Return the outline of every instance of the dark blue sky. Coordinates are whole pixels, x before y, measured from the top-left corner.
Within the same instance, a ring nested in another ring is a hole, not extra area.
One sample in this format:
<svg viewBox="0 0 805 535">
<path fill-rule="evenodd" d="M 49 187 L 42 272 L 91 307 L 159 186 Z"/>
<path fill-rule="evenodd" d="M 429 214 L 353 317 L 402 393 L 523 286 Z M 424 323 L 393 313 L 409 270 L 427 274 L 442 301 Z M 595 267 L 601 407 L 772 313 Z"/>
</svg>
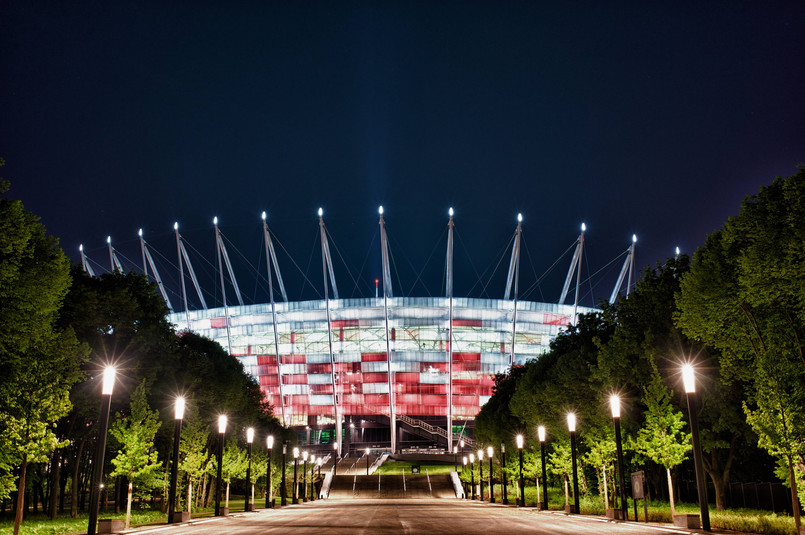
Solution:
<svg viewBox="0 0 805 535">
<path fill-rule="evenodd" d="M 638 265 L 652 264 L 671 255 L 676 244 L 689 253 L 738 209 L 741 199 L 778 175 L 790 176 L 805 156 L 805 2 L 608 2 L 1 2 L 0 7 L 0 155 L 8 162 L 1 175 L 12 181 L 11 195 L 39 215 L 75 261 L 82 242 L 93 260 L 108 265 L 104 239 L 111 234 L 117 250 L 140 265 L 136 231 L 142 226 L 152 246 L 175 263 L 172 223 L 177 219 L 188 242 L 214 260 L 213 215 L 220 216 L 223 233 L 255 265 L 261 254 L 259 213 L 268 209 L 271 229 L 321 291 L 316 209 L 323 205 L 329 231 L 360 285 L 357 291 L 339 258 L 335 264 L 342 296 L 370 294 L 379 270 L 376 205 L 384 204 L 402 295 L 439 295 L 442 278 L 447 207 L 456 209 L 456 294 L 482 295 L 477 275 L 505 257 L 486 293 L 501 298 L 509 252 L 502 252 L 515 228 L 517 211 L 524 214 L 523 288 L 529 288 L 574 241 L 582 220 L 588 225 L 585 277 L 598 271 L 627 248 L 632 233 L 638 234 Z M 608 296 L 619 266 L 612 265 L 585 284 L 588 304 Z M 529 299 L 556 301 L 570 257 L 566 257 Z M 286 255 L 280 259 L 291 298 L 315 296 Z M 248 301 L 265 299 L 244 262 L 237 261 L 237 276 Z M 179 280 L 164 258 L 160 266 L 165 279 Z M 211 269 L 197 265 L 214 293 Z"/>
</svg>

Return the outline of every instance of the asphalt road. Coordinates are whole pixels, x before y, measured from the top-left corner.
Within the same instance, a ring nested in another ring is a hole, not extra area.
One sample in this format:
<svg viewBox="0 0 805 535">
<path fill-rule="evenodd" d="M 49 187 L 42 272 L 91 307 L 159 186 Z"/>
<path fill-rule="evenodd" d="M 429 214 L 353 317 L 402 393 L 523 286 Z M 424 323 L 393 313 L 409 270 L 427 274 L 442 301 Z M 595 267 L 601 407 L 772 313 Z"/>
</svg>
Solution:
<svg viewBox="0 0 805 535">
<path fill-rule="evenodd" d="M 129 531 L 138 535 L 157 533 L 161 535 L 248 534 L 329 535 L 356 534 L 411 534 L 434 535 L 447 534 L 476 535 L 537 533 L 544 534 L 682 534 L 695 532 L 652 524 L 608 522 L 598 517 L 573 516 L 478 502 L 439 499 L 409 500 L 358 499 L 354 500 L 319 500 L 275 509 L 235 515 L 225 518 L 200 519 L 189 524 L 145 528 Z"/>
</svg>

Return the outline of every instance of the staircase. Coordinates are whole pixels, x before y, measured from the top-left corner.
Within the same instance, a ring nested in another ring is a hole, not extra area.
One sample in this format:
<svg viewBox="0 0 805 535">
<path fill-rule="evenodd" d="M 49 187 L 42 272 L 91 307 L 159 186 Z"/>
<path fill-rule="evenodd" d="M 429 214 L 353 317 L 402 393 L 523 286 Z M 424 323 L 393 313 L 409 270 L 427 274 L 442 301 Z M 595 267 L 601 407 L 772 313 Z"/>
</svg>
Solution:
<svg viewBox="0 0 805 535">
<path fill-rule="evenodd" d="M 405 415 L 400 415 L 396 417 L 398 421 L 403 423 L 414 429 L 421 429 L 432 436 L 429 437 L 421 433 L 416 433 L 425 438 L 431 438 L 435 435 L 442 437 L 447 443 L 448 433 L 446 429 L 428 424 L 428 423 L 421 420 L 415 419 Z M 476 445 L 474 439 L 458 434 L 453 434 L 453 443 L 456 444 L 463 439 L 466 445 L 472 448 Z"/>
</svg>

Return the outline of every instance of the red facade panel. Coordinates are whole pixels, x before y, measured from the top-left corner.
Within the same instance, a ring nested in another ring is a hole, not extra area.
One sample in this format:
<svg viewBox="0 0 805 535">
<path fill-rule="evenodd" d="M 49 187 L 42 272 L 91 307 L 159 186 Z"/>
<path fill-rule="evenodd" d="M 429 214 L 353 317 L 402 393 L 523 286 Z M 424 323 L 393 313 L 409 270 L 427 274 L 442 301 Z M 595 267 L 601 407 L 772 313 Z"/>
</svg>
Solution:
<svg viewBox="0 0 805 535">
<path fill-rule="evenodd" d="M 371 362 L 386 361 L 387 357 L 386 353 L 361 353 L 361 362 Z"/>
<path fill-rule="evenodd" d="M 210 324 L 211 328 L 215 329 L 224 328 L 227 326 L 227 318 L 225 317 L 218 317 L 216 318 L 210 318 Z M 230 324 L 231 326 L 231 321 Z"/>
</svg>

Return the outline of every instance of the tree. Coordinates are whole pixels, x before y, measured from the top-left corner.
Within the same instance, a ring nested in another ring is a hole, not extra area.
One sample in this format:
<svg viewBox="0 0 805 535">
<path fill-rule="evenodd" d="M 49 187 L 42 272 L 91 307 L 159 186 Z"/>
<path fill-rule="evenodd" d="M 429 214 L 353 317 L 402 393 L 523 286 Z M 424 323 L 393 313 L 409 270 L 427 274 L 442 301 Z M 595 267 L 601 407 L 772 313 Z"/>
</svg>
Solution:
<svg viewBox="0 0 805 535">
<path fill-rule="evenodd" d="M 187 493 L 186 512 L 192 512 L 193 494 L 193 489 L 198 487 L 206 471 L 205 469 L 210 455 L 206 447 L 208 438 L 208 427 L 198 416 L 191 416 L 186 419 L 182 430 L 180 442 L 180 460 L 179 469 L 186 474 Z"/>
<path fill-rule="evenodd" d="M 673 483 L 670 470 L 686 459 L 688 453 L 692 450 L 691 435 L 682 431 L 685 423 L 681 412 L 675 411 L 671 403 L 671 394 L 660 378 L 659 373 L 655 373 L 651 382 L 644 390 L 643 402 L 646 408 L 645 415 L 645 425 L 638 430 L 636 438 L 631 442 L 631 447 L 666 469 L 669 492 L 671 515 L 675 515 L 675 505 Z"/>
<path fill-rule="evenodd" d="M 15 487 L 17 491 L 14 533 L 18 533 L 22 521 L 27 468 L 30 463 L 44 462 L 55 448 L 66 445 L 54 433 L 55 423 L 71 408 L 67 393 L 80 376 L 80 364 L 86 353 L 70 329 L 60 330 L 55 326 L 59 308 L 69 287 L 69 263 L 53 237 L 48 236 L 38 218 L 26 210 L 20 202 L 2 197 L 0 201 L 0 497 L 7 498 Z M 9 186 L 8 182 L 0 180 L 0 194 L 5 194 Z M 14 467 L 19 467 L 19 478 L 15 486 Z"/>
<path fill-rule="evenodd" d="M 793 176 L 778 179 L 755 195 L 745 199 L 737 216 L 731 218 L 696 251 L 690 272 L 682 277 L 678 305 L 680 310 L 677 321 L 681 329 L 692 337 L 715 347 L 722 353 L 722 365 L 727 379 L 743 381 L 750 385 L 744 406 L 748 421 L 758 436 L 758 444 L 772 454 L 784 458 L 788 466 L 796 527 L 800 527 L 800 506 L 797 499 L 796 470 L 805 471 L 805 333 L 805 225 L 805 168 Z"/>
<path fill-rule="evenodd" d="M 146 398 L 147 384 L 144 379 L 136 388 L 131 398 L 130 412 L 128 416 L 118 415 L 111 428 L 111 434 L 119 442 L 121 446 L 111 463 L 115 466 L 112 476 L 124 476 L 128 481 L 127 506 L 126 510 L 125 529 L 129 528 L 133 489 L 134 484 L 146 491 L 159 483 L 154 479 L 162 463 L 157 461 L 158 454 L 154 447 L 154 438 L 161 424 L 158 417 L 158 411 L 151 411 Z"/>
<path fill-rule="evenodd" d="M 238 441 L 236 435 L 229 435 L 226 441 L 222 457 L 222 468 L 221 472 L 222 482 L 226 484 L 225 497 L 225 507 L 229 507 L 229 497 L 230 485 L 233 479 L 245 478 L 248 463 L 246 450 L 238 445 Z M 217 473 L 217 459 L 214 455 L 211 464 L 212 473 Z"/>
</svg>

